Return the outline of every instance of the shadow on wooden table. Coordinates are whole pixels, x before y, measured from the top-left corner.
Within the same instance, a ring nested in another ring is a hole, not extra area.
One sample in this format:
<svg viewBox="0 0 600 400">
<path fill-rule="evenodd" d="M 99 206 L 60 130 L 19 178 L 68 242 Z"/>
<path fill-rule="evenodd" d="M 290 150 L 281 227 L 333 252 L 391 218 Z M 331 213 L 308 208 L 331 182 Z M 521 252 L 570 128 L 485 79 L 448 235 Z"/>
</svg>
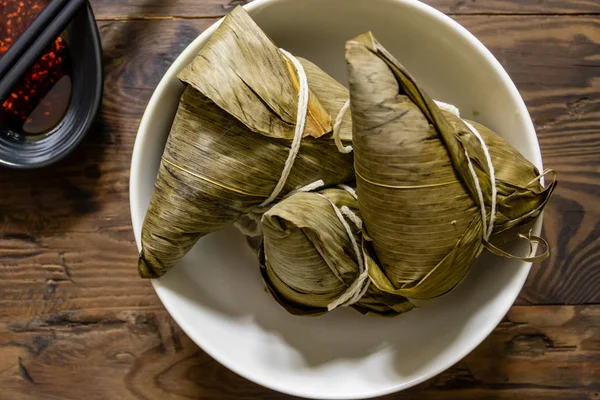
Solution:
<svg viewBox="0 0 600 400">
<path fill-rule="evenodd" d="M 81 217 L 99 212 L 101 205 L 101 193 L 107 189 L 102 180 L 102 168 L 108 133 L 103 127 L 103 122 L 100 117 L 96 125 L 75 151 L 56 164 L 45 168 L 24 171 L 5 168 L 0 168 L 0 184 L 2 192 L 0 199 L 0 238 L 23 237 L 41 232 L 46 233 L 69 230 Z"/>
</svg>

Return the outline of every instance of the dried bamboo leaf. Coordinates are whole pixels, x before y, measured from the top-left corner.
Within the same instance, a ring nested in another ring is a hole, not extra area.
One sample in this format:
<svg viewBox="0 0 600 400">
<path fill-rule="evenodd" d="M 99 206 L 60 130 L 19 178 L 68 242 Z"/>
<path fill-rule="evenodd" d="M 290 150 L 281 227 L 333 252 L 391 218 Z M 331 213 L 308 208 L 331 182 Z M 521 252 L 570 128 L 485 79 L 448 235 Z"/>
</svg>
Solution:
<svg viewBox="0 0 600 400">
<path fill-rule="evenodd" d="M 363 257 L 359 249 L 358 256 L 347 231 L 336 212 L 333 205 L 340 209 L 346 207 L 359 217 L 357 200 L 345 190 L 337 189 L 328 189 L 317 193 L 297 193 L 273 206 L 262 218 L 262 224 L 264 236 L 263 249 L 261 256 L 261 270 L 267 289 L 281 305 L 291 313 L 298 315 L 318 315 L 327 312 L 328 306 L 345 293 L 360 276 L 359 257 Z M 371 286 L 366 294 L 352 307 L 365 314 L 392 315 L 409 310 L 412 306 L 405 298 L 384 293 Z M 360 243 L 361 230 L 357 223 L 344 216 L 356 242 Z"/>
<path fill-rule="evenodd" d="M 298 104 L 298 82 L 296 70 L 267 35 L 256 24 L 242 7 L 238 6 L 226 16 L 222 24 L 207 42 L 193 62 L 179 74 L 179 78 L 202 93 L 254 131 L 272 137 L 292 139 L 293 136 Z M 331 131 L 331 117 L 314 94 L 310 92 L 308 114 L 305 136 L 319 137 Z"/>
<path fill-rule="evenodd" d="M 288 137 L 296 122 L 288 117 L 297 111 L 298 95 L 294 80 L 273 43 L 256 26 L 243 9 L 236 9 L 217 30 L 208 47 L 201 51 L 191 67 L 181 74 L 188 85 L 183 95 L 168 139 L 151 201 L 142 230 L 142 250 L 138 264 L 140 276 L 147 278 L 158 278 L 176 264 L 202 236 L 230 226 L 244 214 L 253 210 L 270 196 L 280 177 L 290 151 L 291 141 Z M 280 197 L 299 187 L 321 179 L 329 186 L 353 180 L 352 155 L 338 153 L 329 127 L 324 131 L 329 134 L 319 138 L 305 137 Z M 300 60 L 306 69 L 311 95 L 312 118 L 325 128 L 348 100 L 348 92 L 337 82 L 306 60 Z M 351 123 L 348 116 L 342 127 L 343 138 L 351 138 Z M 250 78 L 240 71 L 259 71 L 260 78 Z M 223 67 L 221 71 L 202 66 L 205 61 Z"/>
<path fill-rule="evenodd" d="M 289 151 L 290 141 L 253 134 L 243 125 L 194 89 L 188 86 L 183 96 L 166 146 L 150 206 L 143 226 L 142 237 L 143 246 L 139 266 L 142 277 L 159 277 L 176 264 L 202 236 L 230 226 L 244 214 L 256 208 L 272 191 L 278 180 Z M 285 187 L 284 194 L 321 178 L 327 185 L 333 185 L 353 179 L 352 157 L 338 152 L 332 140 L 305 138 Z"/>
<path fill-rule="evenodd" d="M 362 37 L 347 44 L 352 115 L 354 128 L 353 138 L 359 202 L 369 239 L 365 241 L 365 250 L 374 258 L 373 251 L 377 256 L 377 262 L 369 261 L 370 277 L 379 289 L 413 298 L 430 298 L 443 294 L 460 282 L 469 266 L 481 248 L 481 225 L 478 207 L 471 198 L 454 169 L 443 140 L 424 114 L 400 86 L 394 72 L 379 55 L 359 41 L 369 37 Z M 444 277 L 444 287 L 438 287 Z M 428 286 L 421 292 L 421 285 Z M 461 268 L 455 270 L 455 263 Z"/>
<path fill-rule="evenodd" d="M 539 216 L 556 188 L 557 181 L 553 179 L 544 187 L 540 181 L 540 173 L 537 168 L 517 151 L 505 140 L 483 125 L 473 121 L 469 121 L 478 131 L 488 146 L 495 170 L 496 185 L 498 189 L 496 222 L 494 228 L 494 234 L 498 234 L 511 229 L 532 225 Z M 481 148 L 474 140 L 473 135 L 463 135 L 465 123 L 455 116 L 444 113 L 453 126 L 461 125 L 455 128 L 468 151 L 480 176 L 480 180 L 489 187 L 490 173 Z M 491 190 L 483 190 L 487 206 L 491 204 Z"/>
<path fill-rule="evenodd" d="M 322 105 L 332 117 L 333 120 L 339 115 L 342 108 L 349 99 L 349 93 L 347 88 L 346 88 L 321 70 L 318 66 L 305 59 L 298 57 L 304 68 L 309 80 L 312 91 L 320 101 Z M 351 113 L 347 112 L 342 117 L 342 123 L 340 127 L 340 137 L 342 141 L 346 141 L 350 143 L 352 140 L 352 122 Z"/>
<path fill-rule="evenodd" d="M 491 210 L 492 188 L 489 170 L 481 144 L 473 132 L 459 117 L 441 110 L 408 73 L 369 33 L 347 43 L 346 53 L 349 69 L 355 162 L 360 207 L 366 227 L 364 246 L 370 257 L 368 264 L 371 278 L 379 289 L 413 299 L 428 299 L 442 295 L 457 285 L 465 276 L 472 262 L 482 249 L 483 226 L 488 220 Z M 497 218 L 494 233 L 528 225 L 538 216 L 554 189 L 555 182 L 544 188 L 539 182 L 539 172 L 508 143 L 485 127 L 475 124 L 489 149 L 496 174 L 497 200 Z M 482 218 L 476 183 L 480 184 L 487 213 L 485 223 Z M 473 177 L 469 169 L 469 160 L 474 167 L 477 181 Z"/>
<path fill-rule="evenodd" d="M 538 217 L 556 187 L 556 179 L 544 187 L 539 180 L 540 174 L 537 168 L 501 137 L 479 123 L 467 121 L 476 127 L 489 148 L 496 173 L 496 184 L 498 191 L 498 224 L 493 232 L 501 232 L 514 227 L 529 223 Z M 435 127 L 444 141 L 455 169 L 475 200 L 477 196 L 474 179 L 468 169 L 467 152 L 475 168 L 487 208 L 491 206 L 491 193 L 490 172 L 485 161 L 484 152 L 478 140 L 460 117 L 440 109 L 425 91 L 421 89 L 401 64 L 369 33 L 356 39 L 377 54 L 390 68 L 398 80 L 399 85 Z"/>
</svg>

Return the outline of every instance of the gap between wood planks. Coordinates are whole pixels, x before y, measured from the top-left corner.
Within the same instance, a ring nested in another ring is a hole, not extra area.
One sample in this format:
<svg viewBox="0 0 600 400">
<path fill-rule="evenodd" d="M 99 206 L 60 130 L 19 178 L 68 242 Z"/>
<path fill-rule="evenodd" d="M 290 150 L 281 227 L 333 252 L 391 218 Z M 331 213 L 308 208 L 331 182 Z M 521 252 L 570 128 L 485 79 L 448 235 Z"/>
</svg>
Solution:
<svg viewBox="0 0 600 400">
<path fill-rule="evenodd" d="M 100 16 L 95 19 L 98 21 L 142 21 L 165 20 L 176 20 L 213 19 L 218 19 L 224 17 L 226 14 L 220 15 L 144 15 L 132 16 L 128 15 Z M 463 13 L 457 12 L 447 12 L 446 15 L 451 16 L 478 16 L 501 17 L 577 17 L 600 16 L 600 12 L 586 12 L 578 13 L 574 12 L 556 13 L 530 13 L 526 12 L 522 13 L 482 12 Z"/>
<path fill-rule="evenodd" d="M 225 16 L 225 14 L 221 15 L 158 15 L 130 16 L 126 15 L 122 16 L 102 16 L 96 17 L 96 21 L 100 22 L 109 21 L 144 21 L 167 20 L 184 20 L 207 19 L 217 19 L 221 18 Z"/>
</svg>

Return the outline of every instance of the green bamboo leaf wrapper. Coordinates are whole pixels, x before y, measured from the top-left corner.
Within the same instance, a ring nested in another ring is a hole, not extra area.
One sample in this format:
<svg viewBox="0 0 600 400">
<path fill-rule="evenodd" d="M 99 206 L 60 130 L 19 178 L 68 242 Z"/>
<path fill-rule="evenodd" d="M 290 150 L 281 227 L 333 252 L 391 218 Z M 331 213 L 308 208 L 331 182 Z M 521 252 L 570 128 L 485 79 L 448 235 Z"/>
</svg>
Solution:
<svg viewBox="0 0 600 400">
<path fill-rule="evenodd" d="M 273 43 L 250 18 L 242 8 L 236 8 L 224 21 L 194 61 L 179 77 L 187 84 L 170 132 L 142 232 L 142 249 L 138 264 L 139 274 L 145 278 L 158 278 L 176 265 L 202 236 L 230 226 L 244 214 L 253 210 L 269 197 L 280 178 L 291 146 L 298 100 L 297 76 L 291 71 Z M 322 178 L 327 187 L 353 179 L 353 156 L 339 153 L 331 136 L 331 123 L 348 98 L 347 90 L 310 62 L 300 59 L 305 69 L 311 91 L 307 125 L 310 135 L 304 138 L 289 177 L 280 196 Z M 351 139 L 351 122 L 349 114 L 342 125 L 341 137 L 346 140 Z M 246 76 L 243 71 L 260 71 L 257 76 Z M 215 66 L 222 69 L 207 68 L 205 63 Z"/>
<path fill-rule="evenodd" d="M 294 135 L 294 129 L 298 103 L 298 82 L 297 73 L 291 63 L 279 50 L 268 36 L 260 29 L 243 8 L 238 6 L 226 16 L 222 24 L 203 47 L 198 57 L 179 74 L 179 78 L 199 91 L 255 132 L 272 137 L 292 139 Z M 310 91 L 307 123 L 304 132 L 305 136 L 319 137 L 330 132 L 332 128 L 330 110 L 325 105 L 333 85 L 338 94 L 347 97 L 344 89 L 320 70 L 314 70 L 313 80 L 310 84 Z M 321 90 L 319 83 L 324 83 L 326 87 Z M 328 96 L 318 96 L 324 91 Z M 342 101 L 336 111 L 343 105 Z"/>
<path fill-rule="evenodd" d="M 482 250 L 483 222 L 474 179 L 468 168 L 468 159 L 472 163 L 480 183 L 489 222 L 492 193 L 489 171 L 481 145 L 473 133 L 459 117 L 441 110 L 408 73 L 369 33 L 347 43 L 346 54 L 349 70 L 356 175 L 360 209 L 365 222 L 365 249 L 369 256 L 368 265 L 371 278 L 379 289 L 420 301 L 440 296 L 454 288 L 466 275 L 473 261 Z M 487 144 L 496 171 L 497 203 L 497 218 L 493 232 L 498 233 L 528 225 L 538 217 L 555 187 L 555 182 L 544 188 L 539 181 L 539 171 L 502 138 L 481 125 L 473 123 Z"/>
<path fill-rule="evenodd" d="M 515 228 L 520 228 L 532 225 L 539 216 L 556 188 L 557 181 L 553 180 L 544 187 L 538 178 L 541 174 L 536 167 L 517 151 L 504 139 L 483 125 L 473 121 L 469 121 L 477 130 L 483 138 L 489 149 L 495 171 L 497 192 L 497 211 L 493 234 L 497 235 Z M 474 136 L 467 131 L 464 122 L 454 115 L 444 112 L 443 113 L 458 134 L 461 141 L 468 150 L 473 162 L 480 181 L 484 185 L 483 192 L 486 204 L 489 208 L 491 202 L 491 194 L 489 172 L 483 153 Z"/>
<path fill-rule="evenodd" d="M 292 314 L 301 315 L 319 315 L 327 312 L 328 306 L 345 293 L 357 279 L 360 274 L 357 256 L 346 229 L 334 209 L 332 203 L 339 208 L 347 207 L 360 217 L 357 200 L 345 190 L 337 189 L 328 189 L 317 193 L 297 193 L 277 204 L 264 214 L 262 221 L 262 228 L 264 239 L 261 257 L 261 270 L 267 289 L 279 303 Z M 386 294 L 371 286 L 361 300 L 351 306 L 361 313 L 390 316 L 410 310 L 412 306 L 404 297 Z M 361 240 L 361 230 L 352 220 L 346 219 L 358 244 Z"/>
</svg>

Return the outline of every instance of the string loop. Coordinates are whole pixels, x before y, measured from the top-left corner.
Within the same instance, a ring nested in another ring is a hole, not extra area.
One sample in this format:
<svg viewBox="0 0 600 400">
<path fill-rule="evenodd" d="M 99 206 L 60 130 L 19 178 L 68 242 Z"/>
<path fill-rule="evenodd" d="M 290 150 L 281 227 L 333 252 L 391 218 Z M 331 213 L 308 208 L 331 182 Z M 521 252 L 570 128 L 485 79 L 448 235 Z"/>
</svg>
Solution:
<svg viewBox="0 0 600 400">
<path fill-rule="evenodd" d="M 481 184 L 472 163 L 468 152 L 466 148 L 464 150 L 468 165 L 469 171 L 471 174 L 474 182 L 481 211 L 483 230 L 483 241 L 487 242 L 491 236 L 496 218 L 497 206 L 497 188 L 496 183 L 495 170 L 488 147 L 476 127 L 467 121 L 461 118 L 459 109 L 453 105 L 439 101 L 435 101 L 436 105 L 441 109 L 453 114 L 458 117 L 478 140 L 483 151 L 489 171 L 491 190 L 491 201 L 489 223 L 487 220 L 487 212 L 484 200 L 484 195 L 481 188 Z"/>
<path fill-rule="evenodd" d="M 298 59 L 286 50 L 279 48 L 283 55 L 292 63 L 298 74 L 299 85 L 298 104 L 295 131 L 289 154 L 284 166 L 281 177 L 269 197 L 259 205 L 262 207 L 266 206 L 276 199 L 283 189 L 286 183 L 295 161 L 300 148 L 307 118 L 309 98 L 309 89 L 307 76 L 302 65 Z"/>
<path fill-rule="evenodd" d="M 342 295 L 328 305 L 328 310 L 330 311 L 341 306 L 347 307 L 356 303 L 362 298 L 367 291 L 371 283 L 366 265 L 366 261 L 353 233 L 344 215 L 360 229 L 362 230 L 362 221 L 351 209 L 344 205 L 341 210 L 329 199 L 324 196 L 318 194 L 329 201 L 333 208 L 337 216 L 344 227 L 347 233 L 355 252 L 360 273 L 356 279 Z M 354 197 L 356 193 L 353 188 L 346 185 L 338 185 Z"/>
<path fill-rule="evenodd" d="M 527 262 L 541 262 L 548 258 L 550 253 L 549 249 L 550 249 L 548 242 L 541 237 L 532 235 L 531 232 L 527 235 L 520 234 L 517 236 L 521 239 L 527 240 L 530 248 L 529 253 L 526 257 L 517 256 L 509 253 L 486 241 L 483 242 L 485 248 L 495 255 L 510 259 L 514 259 Z M 537 250 L 534 252 L 533 244 L 541 244 L 543 248 L 543 252 L 537 256 Z"/>
</svg>

